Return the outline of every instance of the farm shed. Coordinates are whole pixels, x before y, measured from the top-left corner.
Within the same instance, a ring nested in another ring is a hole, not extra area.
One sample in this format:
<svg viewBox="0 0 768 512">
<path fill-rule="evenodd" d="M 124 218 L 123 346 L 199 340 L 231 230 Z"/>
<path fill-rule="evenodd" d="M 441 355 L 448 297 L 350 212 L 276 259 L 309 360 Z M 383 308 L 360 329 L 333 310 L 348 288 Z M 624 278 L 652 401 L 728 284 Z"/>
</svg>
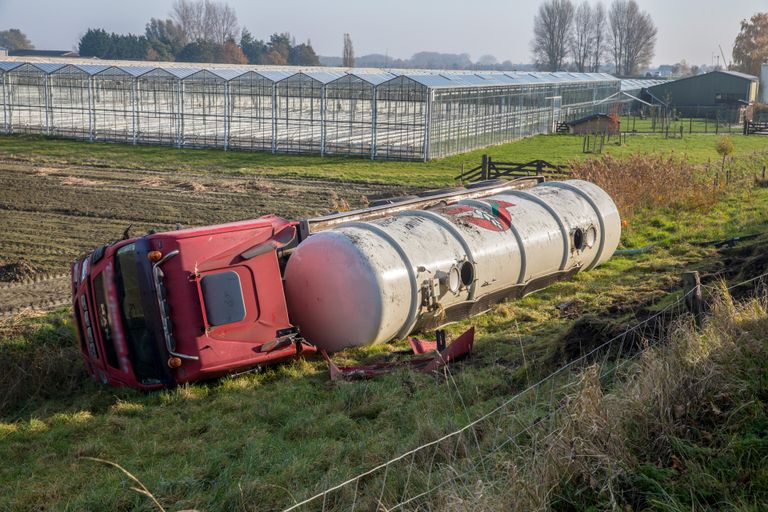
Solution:
<svg viewBox="0 0 768 512">
<path fill-rule="evenodd" d="M 618 99 L 621 82 L 610 75 L 598 73 L 557 73 L 444 71 L 277 67 L 164 64 L 102 62 L 97 65 L 85 61 L 27 62 L 10 58 L 0 62 L 0 78 L 2 86 L 3 133 L 39 133 L 96 141 L 269 151 L 276 153 L 365 156 L 374 159 L 423 160 L 439 158 L 540 133 L 550 133 L 558 123 L 597 113 L 607 113 Z"/>
<path fill-rule="evenodd" d="M 621 124 L 618 116 L 613 116 L 605 114 L 594 114 L 565 123 L 568 128 L 568 133 L 573 134 L 619 134 Z"/>
<path fill-rule="evenodd" d="M 715 71 L 672 81 L 646 88 L 647 97 L 655 103 L 674 108 L 680 114 L 687 117 L 722 117 L 723 113 L 738 111 L 742 107 L 752 104 L 757 100 L 758 84 L 758 78 L 750 75 L 731 71 Z"/>
</svg>

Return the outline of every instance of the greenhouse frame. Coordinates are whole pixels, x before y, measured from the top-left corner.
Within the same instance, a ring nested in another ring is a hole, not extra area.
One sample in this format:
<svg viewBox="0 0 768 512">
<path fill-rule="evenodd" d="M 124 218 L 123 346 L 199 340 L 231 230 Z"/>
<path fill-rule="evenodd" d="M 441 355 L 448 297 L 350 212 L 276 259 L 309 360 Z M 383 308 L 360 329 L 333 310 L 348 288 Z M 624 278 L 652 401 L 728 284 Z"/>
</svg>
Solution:
<svg viewBox="0 0 768 512">
<path fill-rule="evenodd" d="M 2 120 L 0 131 L 5 134 L 40 134 L 93 141 L 266 151 L 278 153 L 363 156 L 373 159 L 422 160 L 440 158 L 537 134 L 554 132 L 558 123 L 611 110 L 621 88 L 621 81 L 604 73 L 578 73 L 358 70 L 332 68 L 220 67 L 211 66 L 94 64 L 88 63 L 2 61 L 0 65 Z"/>
</svg>

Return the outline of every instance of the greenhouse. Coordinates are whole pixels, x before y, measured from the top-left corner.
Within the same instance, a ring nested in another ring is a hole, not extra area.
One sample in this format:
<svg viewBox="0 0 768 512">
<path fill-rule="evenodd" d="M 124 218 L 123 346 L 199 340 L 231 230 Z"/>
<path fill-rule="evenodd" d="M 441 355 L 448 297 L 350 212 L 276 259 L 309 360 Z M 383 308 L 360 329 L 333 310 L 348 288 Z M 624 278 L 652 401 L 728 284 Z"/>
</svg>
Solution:
<svg viewBox="0 0 768 512">
<path fill-rule="evenodd" d="M 264 151 L 283 153 L 362 156 L 373 159 L 429 160 L 556 130 L 556 124 L 594 113 L 606 113 L 614 108 L 621 84 L 618 79 L 603 73 L 574 73 L 360 70 L 329 68 L 226 67 L 167 64 L 137 65 L 0 61 L 2 134 L 30 133 L 98 141 Z"/>
</svg>

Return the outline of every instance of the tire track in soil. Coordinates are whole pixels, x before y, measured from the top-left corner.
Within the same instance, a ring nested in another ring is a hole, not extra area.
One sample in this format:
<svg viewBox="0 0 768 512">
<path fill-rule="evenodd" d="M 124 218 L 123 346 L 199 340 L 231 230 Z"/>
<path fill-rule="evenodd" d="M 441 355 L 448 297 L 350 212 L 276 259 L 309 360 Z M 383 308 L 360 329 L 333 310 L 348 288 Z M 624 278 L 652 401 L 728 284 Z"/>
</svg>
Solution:
<svg viewBox="0 0 768 512">
<path fill-rule="evenodd" d="M 40 277 L 34 279 L 16 283 L 0 283 L 0 317 L 15 315 L 25 311 L 49 311 L 69 304 L 70 286 L 69 275 L 65 274 Z"/>
</svg>

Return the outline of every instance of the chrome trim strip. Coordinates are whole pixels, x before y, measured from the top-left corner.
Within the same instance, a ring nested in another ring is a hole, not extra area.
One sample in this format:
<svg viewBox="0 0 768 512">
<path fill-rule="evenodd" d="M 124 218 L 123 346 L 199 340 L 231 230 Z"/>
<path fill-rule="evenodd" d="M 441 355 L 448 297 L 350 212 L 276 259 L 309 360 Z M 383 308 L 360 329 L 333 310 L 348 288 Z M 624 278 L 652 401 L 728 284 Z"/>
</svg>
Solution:
<svg viewBox="0 0 768 512">
<path fill-rule="evenodd" d="M 152 267 L 156 298 L 162 325 L 165 343 L 168 353 L 172 356 L 188 360 L 199 360 L 199 356 L 193 356 L 175 352 L 174 347 L 171 346 L 171 333 L 169 327 L 169 319 L 165 312 L 164 303 L 165 302 L 160 292 L 160 285 L 162 285 L 162 271 L 159 267 L 170 259 L 179 254 L 180 250 L 174 250 L 166 255 L 157 262 Z"/>
</svg>

